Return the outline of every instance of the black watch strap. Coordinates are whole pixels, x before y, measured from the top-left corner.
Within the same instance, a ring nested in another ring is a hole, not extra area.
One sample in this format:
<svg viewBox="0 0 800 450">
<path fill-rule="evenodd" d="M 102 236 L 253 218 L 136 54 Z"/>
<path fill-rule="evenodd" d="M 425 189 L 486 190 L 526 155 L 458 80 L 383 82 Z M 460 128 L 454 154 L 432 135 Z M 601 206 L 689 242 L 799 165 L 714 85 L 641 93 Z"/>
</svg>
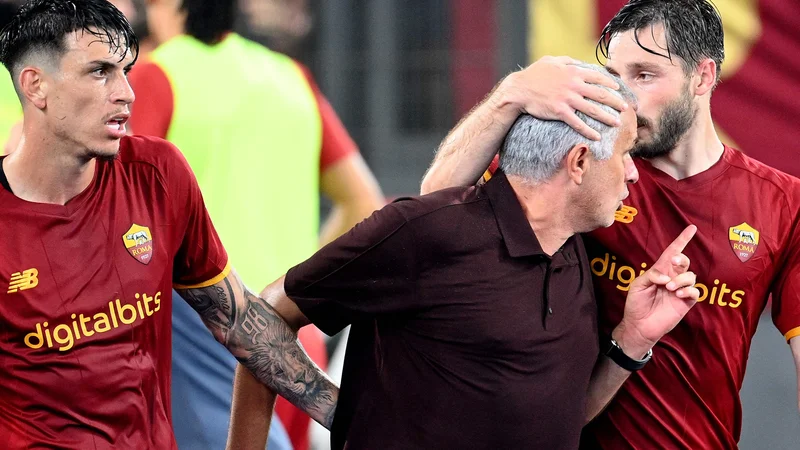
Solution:
<svg viewBox="0 0 800 450">
<path fill-rule="evenodd" d="M 652 357 L 652 349 L 650 349 L 642 360 L 637 360 L 626 355 L 618 344 L 614 339 L 609 339 L 609 342 L 603 354 L 609 358 L 622 368 L 632 372 L 641 370 Z"/>
</svg>

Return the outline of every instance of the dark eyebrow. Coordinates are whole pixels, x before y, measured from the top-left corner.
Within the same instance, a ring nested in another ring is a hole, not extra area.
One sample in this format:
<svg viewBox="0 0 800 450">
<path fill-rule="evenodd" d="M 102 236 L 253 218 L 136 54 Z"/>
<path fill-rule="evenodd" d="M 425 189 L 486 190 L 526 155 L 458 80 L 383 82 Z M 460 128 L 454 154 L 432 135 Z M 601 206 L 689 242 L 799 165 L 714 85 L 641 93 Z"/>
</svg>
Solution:
<svg viewBox="0 0 800 450">
<path fill-rule="evenodd" d="M 658 64 L 649 62 L 635 62 L 627 64 L 627 68 L 632 71 L 638 72 L 639 71 L 659 71 L 661 70 Z"/>
<path fill-rule="evenodd" d="M 109 71 L 117 69 L 120 64 L 106 60 L 95 60 L 88 63 L 87 65 L 94 68 L 100 68 Z M 131 64 L 126 65 L 123 69 L 126 73 L 130 71 L 134 67 L 134 62 L 129 63 Z"/>
<path fill-rule="evenodd" d="M 96 60 L 89 62 L 87 65 L 105 69 L 113 69 L 119 66 L 115 63 L 110 62 L 106 60 Z"/>
</svg>

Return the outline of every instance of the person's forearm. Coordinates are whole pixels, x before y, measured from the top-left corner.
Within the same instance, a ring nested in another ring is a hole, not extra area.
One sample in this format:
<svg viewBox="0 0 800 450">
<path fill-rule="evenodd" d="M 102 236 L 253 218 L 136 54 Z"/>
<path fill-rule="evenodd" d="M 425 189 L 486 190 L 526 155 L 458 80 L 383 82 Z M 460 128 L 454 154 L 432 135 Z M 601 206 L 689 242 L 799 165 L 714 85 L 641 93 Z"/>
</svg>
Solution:
<svg viewBox="0 0 800 450">
<path fill-rule="evenodd" d="M 632 373 L 622 368 L 606 356 L 601 355 L 598 359 L 591 378 L 587 400 L 586 423 L 590 422 L 604 410 L 631 374 Z M 644 358 L 652 344 L 626 334 L 622 327 L 617 327 L 612 333 L 611 337 L 615 339 L 626 355 L 636 359 Z"/>
<path fill-rule="evenodd" d="M 361 200 L 356 200 L 343 204 L 334 206 L 325 222 L 321 228 L 320 237 L 320 246 L 326 245 L 345 233 L 358 223 L 365 219 L 376 210 L 383 206 L 382 202 L 372 198 L 368 198 Z"/>
<path fill-rule="evenodd" d="M 276 395 L 263 384 L 254 378 L 252 374 L 242 365 L 237 365 L 234 382 L 231 413 L 231 419 L 226 450 L 262 450 L 266 448 Z"/>
<path fill-rule="evenodd" d="M 346 214 L 344 208 L 334 206 L 323 223 L 320 230 L 319 243 L 320 247 L 322 247 L 333 241 L 347 230 L 344 225 L 346 222 L 345 218 Z"/>
<path fill-rule="evenodd" d="M 520 107 L 507 101 L 501 84 L 481 103 L 465 116 L 447 136 L 440 146 L 433 162 L 425 175 L 421 185 L 421 193 L 425 194 L 449 187 L 470 185 L 475 183 L 485 171 L 500 148 L 506 135 L 520 114 Z"/>
<path fill-rule="evenodd" d="M 800 336 L 790 339 L 789 343 L 793 356 L 795 364 L 796 369 L 798 396 L 798 411 L 800 411 Z"/>
<path fill-rule="evenodd" d="M 611 126 L 620 125 L 618 115 L 605 111 L 593 102 L 605 104 L 619 111 L 627 108 L 626 102 L 621 96 L 611 95 L 603 86 L 618 90 L 618 83 L 598 71 L 578 66 L 580 62 L 571 58 L 546 56 L 526 68 L 508 75 L 487 98 L 468 114 L 450 133 L 441 144 L 433 163 L 423 179 L 421 189 L 422 195 L 447 187 L 471 185 L 476 182 L 499 150 L 506 135 L 521 113 L 529 114 L 543 120 L 557 120 L 562 121 L 590 140 L 600 140 L 600 133 L 590 127 L 577 115 L 578 111 Z"/>
<path fill-rule="evenodd" d="M 323 194 L 332 201 L 333 205 L 328 218 L 320 230 L 320 243 L 323 247 L 348 231 L 360 222 L 385 205 L 385 199 L 377 181 L 364 160 L 357 152 L 353 152 L 328 166 L 322 171 L 320 179 L 320 188 Z"/>
<path fill-rule="evenodd" d="M 328 377 L 313 363 L 299 344 L 295 332 L 266 300 L 249 292 L 235 275 L 229 275 L 226 279 L 212 286 L 177 291 L 199 314 L 216 339 L 225 346 L 258 380 L 305 412 L 312 418 L 327 428 L 331 427 L 338 396 L 338 389 Z"/>
</svg>

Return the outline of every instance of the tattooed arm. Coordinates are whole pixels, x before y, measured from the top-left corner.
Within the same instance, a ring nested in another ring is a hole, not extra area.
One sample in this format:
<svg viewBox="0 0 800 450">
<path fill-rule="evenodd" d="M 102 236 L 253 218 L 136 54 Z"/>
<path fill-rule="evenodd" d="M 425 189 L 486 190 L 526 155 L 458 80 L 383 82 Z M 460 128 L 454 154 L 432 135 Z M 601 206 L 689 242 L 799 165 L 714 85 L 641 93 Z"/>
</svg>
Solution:
<svg viewBox="0 0 800 450">
<path fill-rule="evenodd" d="M 236 375 L 234 381 L 230 427 L 227 446 L 227 450 L 263 450 L 266 446 L 269 429 L 269 421 L 275 401 L 275 395 L 240 364 L 236 369 Z M 296 330 L 310 322 L 306 317 L 286 294 L 284 288 L 285 276 L 265 288 L 260 294 L 287 322 L 290 327 Z"/>
<path fill-rule="evenodd" d="M 216 339 L 221 343 L 262 383 L 291 402 L 325 427 L 330 429 L 338 397 L 338 389 L 308 357 L 297 341 L 296 330 L 309 321 L 297 310 L 302 319 L 292 318 L 290 326 L 276 309 L 267 300 L 254 294 L 247 289 L 234 270 L 227 277 L 215 284 L 201 288 L 177 289 L 178 293 L 197 311 Z"/>
</svg>

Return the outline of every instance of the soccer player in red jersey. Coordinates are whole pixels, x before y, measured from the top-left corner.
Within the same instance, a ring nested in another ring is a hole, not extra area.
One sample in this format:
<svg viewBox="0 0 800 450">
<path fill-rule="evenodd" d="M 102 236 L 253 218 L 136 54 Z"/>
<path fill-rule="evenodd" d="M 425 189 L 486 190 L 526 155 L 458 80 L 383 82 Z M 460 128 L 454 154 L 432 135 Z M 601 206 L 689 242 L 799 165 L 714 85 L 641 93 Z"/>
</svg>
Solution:
<svg viewBox="0 0 800 450">
<path fill-rule="evenodd" d="M 339 390 L 313 365 L 296 342 L 296 336 L 265 301 L 248 291 L 234 271 L 207 214 L 196 180 L 177 148 L 157 138 L 126 137 L 126 123 L 134 94 L 125 76 L 137 58 L 138 42 L 123 15 L 106 0 L 34 0 L 24 5 L 0 36 L 0 60 L 10 71 L 24 110 L 23 138 L 14 153 L 0 160 L 0 225 L 6 236 L 0 243 L 0 434 L 3 448 L 134 449 L 176 449 L 170 418 L 171 290 L 173 286 L 200 315 L 211 331 L 256 377 L 329 427 Z"/>
<path fill-rule="evenodd" d="M 583 448 L 736 449 L 741 429 L 741 405 L 739 397 L 752 336 L 770 295 L 774 323 L 789 342 L 800 373 L 800 180 L 763 164 L 723 144 L 715 132 L 710 111 L 710 96 L 719 79 L 724 54 L 722 21 L 714 7 L 706 0 L 632 0 L 607 24 L 598 47 L 607 57 L 607 68 L 630 86 L 639 99 L 639 126 L 636 165 L 641 176 L 612 226 L 585 236 L 598 296 L 600 330 L 606 332 L 620 319 L 628 284 L 652 263 L 673 234 L 690 223 L 698 225 L 698 234 L 686 250 L 697 273 L 700 303 L 654 347 L 651 364 L 630 377 L 606 410 L 585 429 Z M 522 111 L 538 117 L 565 121 L 592 139 L 596 133 L 574 115 L 576 109 L 610 124 L 614 120 L 582 100 L 585 96 L 622 109 L 626 107 L 593 89 L 591 75 L 575 66 L 569 58 L 547 58 L 505 78 L 491 96 L 457 126 L 443 143 L 423 184 L 423 192 L 453 185 L 473 183 L 488 166 L 508 129 Z M 589 411 L 590 419 L 600 411 Z"/>
</svg>

